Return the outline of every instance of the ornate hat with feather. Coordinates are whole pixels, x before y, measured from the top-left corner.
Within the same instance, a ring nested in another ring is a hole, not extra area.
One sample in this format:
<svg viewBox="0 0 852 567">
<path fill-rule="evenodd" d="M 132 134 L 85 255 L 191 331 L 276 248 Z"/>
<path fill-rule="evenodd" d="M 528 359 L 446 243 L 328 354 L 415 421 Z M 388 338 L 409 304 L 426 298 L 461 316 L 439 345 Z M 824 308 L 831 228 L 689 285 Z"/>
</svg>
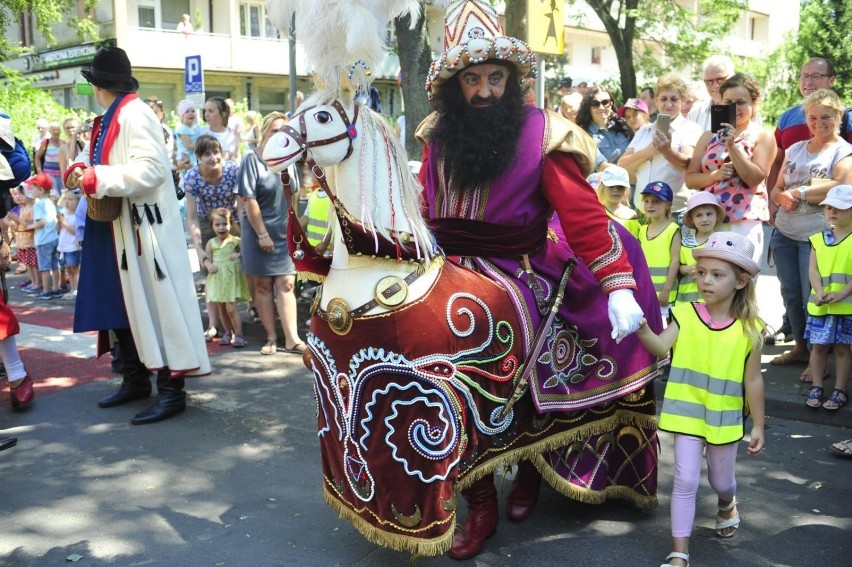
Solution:
<svg viewBox="0 0 852 567">
<path fill-rule="evenodd" d="M 522 40 L 505 35 L 494 7 L 484 0 L 437 0 L 432 4 L 446 7 L 444 38 L 444 52 L 433 61 L 426 82 L 426 89 L 430 100 L 441 85 L 457 73 L 469 66 L 492 60 L 506 61 L 514 65 L 518 72 L 518 78 L 522 79 L 535 68 L 536 56 Z"/>
</svg>

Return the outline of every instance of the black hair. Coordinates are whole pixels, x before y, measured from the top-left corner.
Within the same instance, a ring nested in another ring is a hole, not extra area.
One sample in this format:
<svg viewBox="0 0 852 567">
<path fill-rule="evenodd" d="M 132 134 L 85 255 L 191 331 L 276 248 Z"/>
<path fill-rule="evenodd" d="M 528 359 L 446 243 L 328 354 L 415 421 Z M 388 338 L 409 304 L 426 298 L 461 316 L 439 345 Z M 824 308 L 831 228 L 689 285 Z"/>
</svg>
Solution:
<svg viewBox="0 0 852 567">
<path fill-rule="evenodd" d="M 208 153 L 213 153 L 217 152 L 222 153 L 222 148 L 218 139 L 213 136 L 205 134 L 200 136 L 196 141 L 195 148 L 195 154 L 199 159 Z"/>
</svg>

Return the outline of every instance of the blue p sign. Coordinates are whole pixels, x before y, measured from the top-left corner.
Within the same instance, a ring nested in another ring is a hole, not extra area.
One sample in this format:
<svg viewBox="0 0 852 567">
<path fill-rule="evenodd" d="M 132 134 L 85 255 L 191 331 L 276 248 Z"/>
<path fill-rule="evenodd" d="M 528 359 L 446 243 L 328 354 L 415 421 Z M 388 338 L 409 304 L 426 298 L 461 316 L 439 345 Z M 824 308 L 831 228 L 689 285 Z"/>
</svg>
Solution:
<svg viewBox="0 0 852 567">
<path fill-rule="evenodd" d="M 204 93 L 203 74 L 200 55 L 194 55 L 185 57 L 185 91 L 187 94 L 194 93 Z"/>
</svg>

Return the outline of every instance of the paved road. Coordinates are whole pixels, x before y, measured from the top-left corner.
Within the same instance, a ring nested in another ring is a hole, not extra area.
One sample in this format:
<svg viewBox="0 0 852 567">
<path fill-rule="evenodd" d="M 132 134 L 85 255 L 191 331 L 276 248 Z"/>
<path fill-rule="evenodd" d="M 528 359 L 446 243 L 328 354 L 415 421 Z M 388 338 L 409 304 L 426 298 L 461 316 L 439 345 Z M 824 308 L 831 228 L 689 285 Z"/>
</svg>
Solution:
<svg viewBox="0 0 852 567">
<path fill-rule="evenodd" d="M 411 557 L 371 545 L 321 501 L 320 466 L 316 440 L 312 378 L 295 355 L 260 356 L 259 327 L 249 326 L 250 347 L 242 350 L 213 347 L 213 376 L 189 380 L 190 406 L 184 415 L 157 425 L 130 426 L 127 419 L 147 406 L 147 401 L 102 411 L 94 403 L 115 389 L 119 378 L 105 379 L 108 363 L 90 359 L 84 342 L 77 342 L 69 355 L 50 331 L 40 341 L 22 338 L 24 362 L 40 367 L 51 389 L 41 384 L 36 405 L 28 412 L 13 414 L 0 405 L 0 434 L 20 437 L 19 446 L 0 453 L 0 566 L 64 565 L 69 555 L 83 556 L 76 565 L 405 566 Z M 848 407 L 836 414 L 806 411 L 796 377 L 802 368 L 777 368 L 764 364 L 770 412 L 767 449 L 760 458 L 748 459 L 741 449 L 738 476 L 743 526 L 732 540 L 721 541 L 711 533 L 715 497 L 703 481 L 692 548 L 694 565 L 748 565 L 761 566 L 848 565 L 852 552 L 852 462 L 832 458 L 827 451 L 831 441 L 852 437 L 852 412 Z M 669 549 L 668 495 L 671 489 L 671 438 L 661 435 L 660 508 L 642 512 L 617 502 L 597 507 L 574 503 L 546 489 L 536 512 L 523 526 L 502 519 L 484 554 L 467 564 L 479 566 L 548 565 L 659 565 Z M 32 331 L 64 327 L 70 305 L 57 303 L 32 305 L 16 292 L 12 294 Z M 416 564 L 427 567 L 459 564 L 445 557 L 419 559 Z M 65 357 L 46 366 L 43 357 Z M 783 346 L 770 348 L 766 361 Z"/>
</svg>

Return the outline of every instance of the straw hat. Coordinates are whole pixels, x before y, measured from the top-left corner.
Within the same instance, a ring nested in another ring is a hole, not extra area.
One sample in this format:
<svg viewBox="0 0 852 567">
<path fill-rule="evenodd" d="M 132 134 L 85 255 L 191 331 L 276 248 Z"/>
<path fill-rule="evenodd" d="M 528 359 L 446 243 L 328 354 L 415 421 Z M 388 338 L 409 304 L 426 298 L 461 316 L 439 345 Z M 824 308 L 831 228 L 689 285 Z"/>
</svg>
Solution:
<svg viewBox="0 0 852 567">
<path fill-rule="evenodd" d="M 721 259 L 738 266 L 754 277 L 759 273 L 760 269 L 758 264 L 753 260 L 754 246 L 746 237 L 732 232 L 718 232 L 711 235 L 703 248 L 693 249 L 693 256 L 697 259 L 703 257 Z"/>
<path fill-rule="evenodd" d="M 725 209 L 720 205 L 716 195 L 708 191 L 699 191 L 690 197 L 687 202 L 687 206 L 683 218 L 683 224 L 689 228 L 695 230 L 695 225 L 690 216 L 691 211 L 700 206 L 709 205 L 715 206 L 718 210 L 717 221 L 717 225 L 723 221 L 725 214 Z"/>
<path fill-rule="evenodd" d="M 455 0 L 448 3 L 445 19 L 444 38 L 444 51 L 432 62 L 426 83 L 427 94 L 430 99 L 434 96 L 434 92 L 446 81 L 465 68 L 491 60 L 505 61 L 513 64 L 517 71 L 519 79 L 523 78 L 535 67 L 536 57 L 525 42 L 513 37 L 505 36 L 495 8 L 483 0 Z"/>
</svg>

